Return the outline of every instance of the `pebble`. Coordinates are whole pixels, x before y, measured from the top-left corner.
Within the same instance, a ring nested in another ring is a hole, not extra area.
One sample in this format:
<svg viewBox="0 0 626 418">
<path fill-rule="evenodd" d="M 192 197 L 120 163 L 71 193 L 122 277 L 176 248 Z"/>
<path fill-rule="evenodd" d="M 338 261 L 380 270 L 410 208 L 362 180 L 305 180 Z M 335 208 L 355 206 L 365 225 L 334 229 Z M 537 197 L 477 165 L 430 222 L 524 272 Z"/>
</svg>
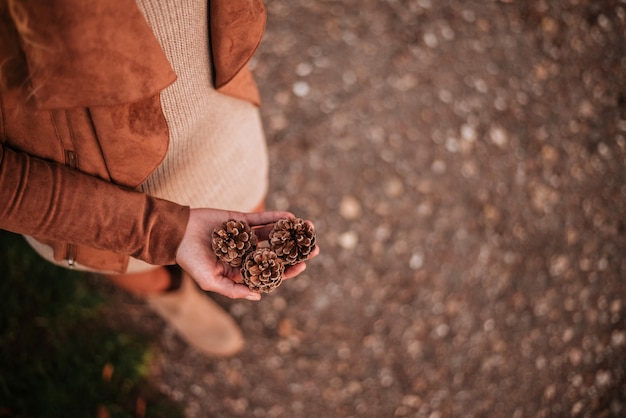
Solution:
<svg viewBox="0 0 626 418">
<path fill-rule="evenodd" d="M 347 231 L 339 235 L 338 241 L 339 245 L 343 248 L 347 250 L 353 250 L 357 246 L 358 242 L 358 234 L 354 231 Z"/>
<path fill-rule="evenodd" d="M 339 210 L 342 217 L 348 220 L 353 220 L 358 219 L 361 215 L 361 205 L 359 201 L 353 196 L 344 196 L 341 201 Z"/>
<path fill-rule="evenodd" d="M 496 126 L 490 127 L 489 136 L 491 142 L 501 148 L 503 148 L 507 145 L 508 141 L 508 134 L 503 128 Z"/>
<path fill-rule="evenodd" d="M 303 81 L 299 81 L 295 83 L 294 82 L 292 90 L 294 94 L 298 97 L 303 97 L 307 96 L 310 92 L 311 89 L 309 84 L 307 82 Z"/>
</svg>

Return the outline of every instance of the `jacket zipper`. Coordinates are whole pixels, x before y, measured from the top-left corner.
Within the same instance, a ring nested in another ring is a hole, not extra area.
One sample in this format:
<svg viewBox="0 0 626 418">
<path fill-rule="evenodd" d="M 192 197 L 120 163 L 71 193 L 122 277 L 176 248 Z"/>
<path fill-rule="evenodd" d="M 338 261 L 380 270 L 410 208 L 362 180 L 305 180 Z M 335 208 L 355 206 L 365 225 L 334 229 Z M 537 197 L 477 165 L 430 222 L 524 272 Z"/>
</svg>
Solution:
<svg viewBox="0 0 626 418">
<path fill-rule="evenodd" d="M 66 260 L 70 268 L 74 268 L 75 266 L 76 255 L 77 249 L 75 245 L 69 242 L 66 246 Z M 78 165 L 77 161 L 77 157 L 75 152 L 70 150 L 66 150 L 66 165 L 76 170 Z"/>
<path fill-rule="evenodd" d="M 77 157 L 75 152 L 70 150 L 66 150 L 66 165 L 74 169 L 77 169 L 78 164 L 77 163 Z"/>
</svg>

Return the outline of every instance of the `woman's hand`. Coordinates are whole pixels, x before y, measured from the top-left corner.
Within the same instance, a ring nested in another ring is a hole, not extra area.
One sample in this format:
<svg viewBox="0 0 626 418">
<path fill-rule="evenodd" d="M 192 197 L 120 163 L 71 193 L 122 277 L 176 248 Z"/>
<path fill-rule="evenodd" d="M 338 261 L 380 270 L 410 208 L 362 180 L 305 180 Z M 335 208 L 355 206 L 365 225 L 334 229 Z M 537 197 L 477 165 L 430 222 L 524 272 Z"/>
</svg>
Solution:
<svg viewBox="0 0 626 418">
<path fill-rule="evenodd" d="M 289 212 L 280 211 L 253 213 L 245 213 L 212 209 L 191 209 L 189 221 L 184 235 L 176 253 L 176 261 L 186 272 L 190 274 L 203 290 L 215 292 L 234 299 L 243 298 L 250 300 L 260 300 L 261 295 L 242 284 L 240 269 L 231 267 L 219 261 L 214 254 L 211 243 L 212 233 L 215 228 L 230 218 L 245 221 L 254 229 L 260 241 L 266 240 L 275 222 L 285 217 L 295 217 Z M 305 270 L 306 266 L 304 262 L 286 268 L 283 278 L 288 279 L 293 278 Z M 316 256 L 320 250 L 316 248 L 309 258 Z"/>
</svg>

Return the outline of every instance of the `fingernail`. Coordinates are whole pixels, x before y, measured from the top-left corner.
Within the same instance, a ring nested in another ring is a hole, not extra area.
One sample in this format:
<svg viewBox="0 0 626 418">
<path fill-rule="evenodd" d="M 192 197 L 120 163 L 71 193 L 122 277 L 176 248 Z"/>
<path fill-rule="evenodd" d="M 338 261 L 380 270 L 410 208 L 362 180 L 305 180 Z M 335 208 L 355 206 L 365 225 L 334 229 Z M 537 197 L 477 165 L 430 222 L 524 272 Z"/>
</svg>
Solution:
<svg viewBox="0 0 626 418">
<path fill-rule="evenodd" d="M 257 293 L 253 293 L 246 296 L 245 299 L 252 301 L 257 301 L 261 299 L 261 295 Z"/>
</svg>

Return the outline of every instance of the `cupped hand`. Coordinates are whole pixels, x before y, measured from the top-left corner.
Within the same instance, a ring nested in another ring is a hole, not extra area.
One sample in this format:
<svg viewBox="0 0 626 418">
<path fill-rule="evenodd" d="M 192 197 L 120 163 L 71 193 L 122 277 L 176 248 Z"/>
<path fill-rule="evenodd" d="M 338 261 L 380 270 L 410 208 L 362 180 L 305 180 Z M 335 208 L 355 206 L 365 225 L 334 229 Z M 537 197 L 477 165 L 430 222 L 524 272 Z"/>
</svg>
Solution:
<svg viewBox="0 0 626 418">
<path fill-rule="evenodd" d="M 293 214 L 283 211 L 273 211 L 254 213 L 246 213 L 213 209 L 191 209 L 190 216 L 185 233 L 177 251 L 176 258 L 177 263 L 192 277 L 203 290 L 215 292 L 234 299 L 244 298 L 250 300 L 259 300 L 262 296 L 242 284 L 242 279 L 240 269 L 231 267 L 219 261 L 212 250 L 211 240 L 213 229 L 229 219 L 234 219 L 247 222 L 255 231 L 260 241 L 266 240 L 269 233 L 274 223 L 283 218 L 295 216 Z M 283 278 L 290 279 L 303 272 L 307 265 L 303 262 L 286 269 Z M 318 247 L 310 254 L 309 259 L 315 256 L 320 252 Z"/>
</svg>

